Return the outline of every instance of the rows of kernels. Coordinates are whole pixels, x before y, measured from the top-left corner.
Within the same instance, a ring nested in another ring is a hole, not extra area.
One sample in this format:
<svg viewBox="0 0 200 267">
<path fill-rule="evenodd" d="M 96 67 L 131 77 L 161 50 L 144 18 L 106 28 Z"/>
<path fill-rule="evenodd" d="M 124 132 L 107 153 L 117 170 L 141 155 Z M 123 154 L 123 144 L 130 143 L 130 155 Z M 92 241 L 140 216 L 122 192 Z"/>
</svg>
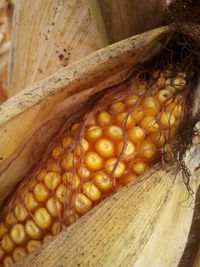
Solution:
<svg viewBox="0 0 200 267">
<path fill-rule="evenodd" d="M 73 139 L 79 128 L 79 123 L 72 124 L 71 132 L 56 144 L 46 164 L 36 176 L 32 177 L 27 186 L 21 192 L 21 202 L 16 202 L 15 206 L 6 216 L 4 223 L 0 224 L 0 237 L 1 241 L 0 252 L 0 262 L 3 261 L 5 266 L 17 261 L 27 254 L 35 250 L 42 244 L 61 231 L 63 222 L 65 226 L 76 221 L 79 217 L 87 212 L 99 201 L 112 192 L 115 185 L 117 191 L 144 173 L 151 163 L 153 158 L 159 156 L 157 152 L 165 143 L 168 138 L 167 133 L 173 136 L 178 126 L 177 120 L 181 118 L 182 105 L 181 98 L 175 101 L 169 100 L 173 92 L 164 88 L 165 76 L 161 75 L 157 84 L 162 88 L 154 95 L 145 96 L 138 104 L 138 95 L 133 95 L 114 103 L 93 115 L 86 114 L 82 120 L 87 120 L 79 145 L 73 149 Z M 176 84 L 175 91 L 178 86 L 176 79 L 169 78 L 168 84 Z M 147 83 L 143 82 L 140 87 L 145 90 Z M 71 152 L 67 149 L 72 146 Z M 125 136 L 127 143 L 123 142 Z M 180 82 L 184 84 L 182 77 Z"/>
</svg>

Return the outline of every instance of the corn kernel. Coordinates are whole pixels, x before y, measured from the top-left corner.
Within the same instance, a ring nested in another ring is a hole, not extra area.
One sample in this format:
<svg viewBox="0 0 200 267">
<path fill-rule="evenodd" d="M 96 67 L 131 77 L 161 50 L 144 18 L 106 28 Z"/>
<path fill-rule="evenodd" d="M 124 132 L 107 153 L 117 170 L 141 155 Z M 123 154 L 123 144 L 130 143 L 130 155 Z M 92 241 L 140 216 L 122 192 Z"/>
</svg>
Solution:
<svg viewBox="0 0 200 267">
<path fill-rule="evenodd" d="M 108 139 L 102 138 L 98 140 L 95 145 L 95 149 L 97 153 L 105 159 L 109 158 L 110 157 L 114 156 L 114 147 L 113 143 Z"/>
<path fill-rule="evenodd" d="M 42 169 L 39 173 L 37 177 L 37 178 L 41 183 L 43 181 L 45 176 L 47 172 L 46 169 Z"/>
<path fill-rule="evenodd" d="M 12 225 L 18 221 L 16 219 L 13 212 L 12 211 L 8 213 L 5 219 L 6 224 L 8 225 Z"/>
<path fill-rule="evenodd" d="M 135 152 L 135 147 L 133 143 L 128 140 L 125 145 L 125 149 L 123 153 L 123 159 L 129 159 L 134 156 Z M 118 156 L 119 156 L 123 149 L 124 143 L 123 141 L 119 143 L 117 147 L 117 152 Z"/>
<path fill-rule="evenodd" d="M 77 156 L 81 156 L 83 152 L 84 153 L 87 152 L 89 150 L 90 146 L 87 140 L 83 138 L 80 142 L 80 143 L 76 150 L 76 154 Z"/>
<path fill-rule="evenodd" d="M 154 117 L 152 116 L 147 116 L 145 117 L 144 117 L 140 123 L 140 126 L 144 128 L 147 132 L 148 133 L 152 133 L 156 132 L 159 128 L 159 126 Z"/>
<path fill-rule="evenodd" d="M 126 126 L 126 129 L 129 129 L 135 125 L 135 123 L 131 115 L 126 112 L 121 112 L 123 113 L 118 114 L 115 119 L 115 123 L 120 127 Z"/>
<path fill-rule="evenodd" d="M 83 185 L 83 193 L 92 201 L 98 201 L 100 199 L 101 195 L 100 191 L 99 190 L 95 185 L 90 182 L 85 182 Z"/>
<path fill-rule="evenodd" d="M 142 141 L 138 144 L 138 152 L 140 156 L 144 158 L 149 160 L 150 159 L 155 155 L 156 151 L 156 147 L 149 141 L 144 140 Z"/>
<path fill-rule="evenodd" d="M 175 119 L 174 115 L 169 113 L 170 112 L 162 112 L 160 116 L 160 122 L 161 124 L 165 129 L 170 128 L 175 125 L 176 120 Z"/>
<path fill-rule="evenodd" d="M 60 181 L 60 175 L 57 173 L 53 172 L 49 172 L 45 175 L 44 179 L 44 183 L 46 187 L 50 190 L 55 190 L 57 187 Z M 47 198 L 47 195 L 46 196 Z"/>
<path fill-rule="evenodd" d="M 51 159 L 50 158 L 47 162 L 47 164 L 46 168 L 48 172 L 56 172 L 60 173 L 61 169 L 59 165 L 58 166 L 57 162 Z M 45 174 L 44 177 L 46 174 L 45 172 Z"/>
<path fill-rule="evenodd" d="M 157 114 L 159 107 L 159 106 L 154 97 L 150 96 L 148 96 L 144 98 L 141 102 L 141 104 L 144 110 L 144 115 L 147 116 L 155 116 Z"/>
<path fill-rule="evenodd" d="M 6 226 L 2 223 L 0 223 L 0 239 L 3 237 L 7 230 Z"/>
<path fill-rule="evenodd" d="M 137 178 L 137 175 L 133 173 L 129 172 L 129 173 L 123 175 L 120 179 L 120 181 L 121 185 L 125 186 L 132 182 L 133 181 Z"/>
<path fill-rule="evenodd" d="M 13 243 L 20 244 L 24 242 L 26 238 L 26 234 L 24 228 L 22 224 L 17 224 L 13 226 L 10 231 L 10 235 L 12 239 L 15 242 Z"/>
<path fill-rule="evenodd" d="M 68 154 L 70 155 L 65 156 L 67 155 L 64 155 L 61 162 L 61 166 L 62 166 L 64 170 L 72 169 L 76 166 L 77 162 L 76 157 L 75 158 L 74 154 Z"/>
<path fill-rule="evenodd" d="M 58 200 L 62 203 L 67 203 L 70 196 L 70 192 L 68 188 L 63 184 L 62 184 L 57 188 L 56 192 L 56 196 Z"/>
<path fill-rule="evenodd" d="M 5 267 L 9 267 L 13 266 L 14 263 L 11 257 L 10 256 L 6 256 L 3 261 L 3 266 Z"/>
<path fill-rule="evenodd" d="M 112 117 L 108 112 L 104 111 L 102 113 L 101 111 L 98 115 L 97 119 L 97 123 L 101 126 L 106 126 L 110 124 L 111 124 L 112 120 Z"/>
<path fill-rule="evenodd" d="M 28 236 L 34 239 L 38 239 L 41 238 L 42 234 L 42 232 L 39 228 L 34 222 L 33 220 L 28 220 L 25 225 L 25 229 Z"/>
<path fill-rule="evenodd" d="M 15 208 L 14 212 L 16 217 L 18 221 L 24 221 L 26 218 L 28 214 L 28 213 L 23 204 L 19 204 L 15 206 Z"/>
<path fill-rule="evenodd" d="M 156 147 L 160 148 L 161 147 L 164 145 L 166 140 L 165 141 L 165 136 L 160 132 L 162 131 L 158 131 L 156 132 L 151 134 L 148 138 L 148 140 L 156 145 Z"/>
<path fill-rule="evenodd" d="M 49 195 L 49 191 L 47 189 L 43 184 L 40 183 L 36 185 L 34 189 L 34 195 L 37 201 L 42 202 L 46 201 Z"/>
<path fill-rule="evenodd" d="M 96 124 L 96 121 L 94 117 L 95 116 L 91 116 L 88 122 L 87 123 L 88 126 L 92 126 Z M 90 114 L 91 113 L 87 113 L 83 116 L 83 120 L 89 119 L 88 118 Z"/>
<path fill-rule="evenodd" d="M 52 240 L 53 236 L 48 234 L 49 235 L 45 235 L 43 239 L 43 243 L 47 243 Z"/>
<path fill-rule="evenodd" d="M 84 166 L 84 165 L 80 167 L 78 171 L 79 176 L 81 177 L 83 181 L 85 181 L 89 179 L 91 175 L 90 171 Z"/>
<path fill-rule="evenodd" d="M 62 205 L 59 201 L 54 199 L 55 198 L 50 197 L 52 198 L 49 198 L 46 204 L 46 207 L 49 213 L 54 217 L 58 216 L 57 217 L 61 214 L 62 209 Z"/>
<path fill-rule="evenodd" d="M 138 126 L 136 126 L 134 127 L 128 131 L 128 136 L 129 140 L 133 142 L 134 143 L 136 143 L 145 139 L 145 131 L 143 130 L 144 129 Z"/>
<path fill-rule="evenodd" d="M 123 112 L 123 111 L 125 107 L 124 108 L 124 103 L 122 101 L 118 101 L 120 102 L 117 102 L 111 105 L 111 109 L 110 107 L 111 112 L 116 113 L 118 113 Z"/>
<path fill-rule="evenodd" d="M 89 127 L 87 133 L 87 139 L 91 142 L 93 143 L 102 136 L 102 129 L 98 126 L 94 125 L 94 126 Z"/>
<path fill-rule="evenodd" d="M 42 244 L 41 241 L 37 240 L 30 240 L 27 244 L 26 248 L 29 254 L 30 253 L 31 253 L 38 249 L 40 247 L 41 247 Z"/>
<path fill-rule="evenodd" d="M 36 178 L 32 178 L 29 183 L 28 185 L 29 191 L 33 191 L 34 189 L 34 188 L 38 182 Z"/>
<path fill-rule="evenodd" d="M 95 185 L 102 191 L 105 192 L 109 192 L 112 188 L 112 182 L 110 177 L 104 172 L 99 172 L 94 175 L 94 181 Z"/>
<path fill-rule="evenodd" d="M 79 123 L 76 123 L 72 125 L 71 130 L 72 131 L 74 131 L 78 129 L 79 125 Z"/>
<path fill-rule="evenodd" d="M 90 152 L 88 152 L 85 157 L 85 164 L 88 169 L 93 171 L 97 171 L 102 169 L 103 167 L 103 159 L 96 153 L 92 151 Z"/>
<path fill-rule="evenodd" d="M 60 222 L 58 221 L 57 221 L 53 223 L 51 231 L 53 236 L 58 234 L 62 229 L 62 226 Z"/>
<path fill-rule="evenodd" d="M 137 95 L 133 95 L 133 96 L 128 97 L 126 101 L 126 103 L 127 107 L 132 108 L 137 101 L 139 97 Z"/>
<path fill-rule="evenodd" d="M 5 253 L 4 252 L 4 251 L 0 245 L 0 262 L 3 258 Z"/>
<path fill-rule="evenodd" d="M 77 175 L 73 175 L 73 173 L 72 172 L 68 172 L 62 176 L 62 180 L 64 184 L 69 184 L 70 188 L 74 190 L 78 189 L 79 186 L 81 181 L 80 180 L 79 176 Z"/>
<path fill-rule="evenodd" d="M 66 137 L 62 140 L 62 144 L 63 148 L 67 148 L 72 141 L 72 137 L 68 136 Z"/>
<path fill-rule="evenodd" d="M 79 193 L 74 196 L 73 197 L 72 203 L 74 208 L 75 208 L 76 212 L 77 212 L 82 215 L 88 212 L 92 207 L 92 203 L 90 199 L 82 193 Z"/>
<path fill-rule="evenodd" d="M 38 208 L 34 213 L 34 218 L 37 225 L 42 229 L 46 229 L 50 226 L 51 222 L 51 216 L 47 211 L 46 209 L 41 207 L 42 208 Z"/>
<path fill-rule="evenodd" d="M 9 253 L 13 250 L 14 246 L 14 244 L 9 235 L 5 234 L 7 235 L 4 235 L 1 241 L 1 245 L 4 251 Z"/>
<path fill-rule="evenodd" d="M 143 161 L 140 160 L 139 162 L 139 160 L 133 163 L 133 169 L 134 173 L 138 175 L 142 175 L 145 171 L 147 167 L 147 164 Z"/>
<path fill-rule="evenodd" d="M 159 103 L 161 104 L 166 103 L 169 98 L 171 97 L 172 93 L 169 91 L 165 89 L 166 90 L 160 90 L 158 93 L 158 97 L 157 95 Z"/>
<path fill-rule="evenodd" d="M 31 211 L 35 210 L 38 206 L 39 205 L 37 201 L 35 199 L 33 194 L 32 193 L 28 193 L 25 197 L 25 200 L 24 201 L 26 209 L 30 212 Z"/>
<path fill-rule="evenodd" d="M 63 217 L 65 221 L 67 224 L 67 225 L 72 224 L 78 220 L 79 216 L 75 211 L 74 209 L 69 208 L 65 210 L 64 213 Z"/>
<path fill-rule="evenodd" d="M 131 112 L 131 115 L 133 119 L 133 121 L 137 122 L 141 121 L 141 120 L 144 116 L 144 112 L 142 107 L 140 106 L 139 106 L 135 109 L 133 109 L 135 110 Z"/>
<path fill-rule="evenodd" d="M 62 151 L 63 151 L 61 146 L 57 146 L 53 149 L 52 154 L 53 158 L 56 159 L 61 155 Z"/>
<path fill-rule="evenodd" d="M 24 256 L 25 258 L 26 253 L 25 249 L 22 247 L 16 247 L 13 252 L 12 255 L 14 261 L 16 262 L 20 261 Z"/>
<path fill-rule="evenodd" d="M 112 174 L 114 168 L 117 161 L 117 158 L 110 158 L 112 159 L 108 159 L 105 163 L 105 169 L 106 171 L 109 175 Z M 119 162 L 113 174 L 113 176 L 117 179 L 124 174 L 125 170 L 125 164 L 123 162 Z"/>
<path fill-rule="evenodd" d="M 106 129 L 105 128 L 105 132 L 104 132 L 106 137 L 110 139 L 112 142 L 117 143 L 121 141 L 122 139 L 123 141 L 123 136 L 122 129 L 120 127 L 113 125 L 112 125 Z"/>
</svg>

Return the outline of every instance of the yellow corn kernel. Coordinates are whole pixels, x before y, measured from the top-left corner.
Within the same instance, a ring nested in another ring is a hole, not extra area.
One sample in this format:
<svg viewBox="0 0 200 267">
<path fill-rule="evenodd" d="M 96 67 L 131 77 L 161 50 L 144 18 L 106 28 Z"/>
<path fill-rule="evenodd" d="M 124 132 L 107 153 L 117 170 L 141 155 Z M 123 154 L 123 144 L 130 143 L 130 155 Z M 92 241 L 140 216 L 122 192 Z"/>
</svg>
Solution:
<svg viewBox="0 0 200 267">
<path fill-rule="evenodd" d="M 169 112 L 162 112 L 160 116 L 160 122 L 161 124 L 165 129 L 169 128 L 169 129 L 174 126 L 175 126 L 176 121 L 174 115 Z"/>
<path fill-rule="evenodd" d="M 185 78 L 184 78 L 180 76 L 179 78 L 174 79 L 173 84 L 176 89 L 180 89 L 184 87 L 186 85 L 186 81 Z"/>
<path fill-rule="evenodd" d="M 55 198 L 50 197 L 52 198 L 49 198 L 46 204 L 46 207 L 49 213 L 54 217 L 58 216 L 57 217 L 61 214 L 62 209 L 62 205 L 59 201 L 54 199 Z"/>
<path fill-rule="evenodd" d="M 99 126 L 95 125 L 90 127 L 89 126 L 87 133 L 87 139 L 92 143 L 96 142 L 96 140 L 97 140 L 101 137 L 103 132 L 101 128 Z"/>
<path fill-rule="evenodd" d="M 83 138 L 80 142 L 80 143 L 76 150 L 76 154 L 77 156 L 81 156 L 83 152 L 84 153 L 88 151 L 90 147 L 88 141 L 87 140 Z"/>
<path fill-rule="evenodd" d="M 88 126 L 92 126 L 96 124 L 96 120 L 95 120 L 94 116 L 91 116 L 89 119 L 89 121 L 87 123 Z M 87 120 L 90 114 L 91 113 L 87 113 L 83 116 L 83 120 Z"/>
<path fill-rule="evenodd" d="M 135 109 L 133 109 L 135 110 L 131 112 L 131 115 L 134 122 L 138 122 L 141 121 L 141 120 L 144 116 L 144 111 L 142 107 L 140 106 L 139 106 Z"/>
<path fill-rule="evenodd" d="M 72 204 L 74 208 L 76 211 L 77 212 L 82 215 L 88 212 L 92 207 L 92 203 L 90 199 L 82 193 L 79 193 L 74 196 L 73 197 Z"/>
<path fill-rule="evenodd" d="M 43 243 L 47 243 L 52 240 L 53 236 L 48 234 L 49 235 L 45 235 L 43 239 Z"/>
<path fill-rule="evenodd" d="M 3 237 L 7 230 L 6 226 L 4 225 L 6 224 L 0 223 L 0 239 Z"/>
<path fill-rule="evenodd" d="M 151 96 L 149 96 L 145 97 L 142 101 L 141 104 L 143 108 L 144 115 L 147 116 L 155 116 L 157 114 L 159 107 L 158 103 L 156 101 L 155 97 Z"/>
<path fill-rule="evenodd" d="M 27 234 L 30 238 L 37 239 L 41 238 L 42 234 L 42 232 L 39 228 L 35 223 L 33 220 L 28 220 L 25 225 L 25 230 Z"/>
<path fill-rule="evenodd" d="M 33 191 L 35 186 L 38 182 L 36 178 L 32 179 L 31 179 L 28 185 L 29 191 Z"/>
<path fill-rule="evenodd" d="M 61 146 L 57 146 L 53 149 L 52 153 L 52 157 L 55 159 L 57 159 L 61 154 L 63 150 Z"/>
<path fill-rule="evenodd" d="M 13 226 L 10 231 L 10 235 L 14 243 L 19 244 L 23 243 L 25 241 L 26 237 L 26 235 L 24 227 L 22 224 L 17 224 Z"/>
<path fill-rule="evenodd" d="M 154 117 L 152 116 L 147 116 L 143 118 L 140 123 L 140 126 L 144 128 L 147 132 L 148 133 L 152 133 L 156 132 L 159 128 L 159 126 Z"/>
<path fill-rule="evenodd" d="M 133 157 L 135 153 L 135 147 L 133 143 L 128 140 L 127 141 L 125 145 L 125 150 L 124 150 L 122 158 L 125 159 L 129 159 Z M 123 141 L 119 143 L 117 147 L 117 155 L 119 156 L 123 149 L 124 143 L 124 141 Z"/>
<path fill-rule="evenodd" d="M 92 171 L 97 171 L 102 169 L 103 167 L 103 160 L 96 152 L 90 151 L 92 152 L 88 152 L 85 157 L 85 164 L 88 169 Z"/>
<path fill-rule="evenodd" d="M 64 155 L 61 162 L 61 165 L 65 171 L 66 170 L 73 169 L 76 165 L 77 164 L 77 160 L 75 156 L 72 154 L 68 154 L 70 155 Z"/>
<path fill-rule="evenodd" d="M 10 256 L 6 256 L 3 261 L 3 266 L 6 267 L 10 267 L 14 265 L 14 263 L 11 257 Z"/>
<path fill-rule="evenodd" d="M 120 113 L 116 116 L 115 121 L 115 122 L 119 127 L 126 126 L 126 128 L 127 130 L 134 126 L 135 125 L 135 121 L 133 119 L 131 115 L 126 112 L 121 112 L 123 113 Z"/>
<path fill-rule="evenodd" d="M 45 175 L 44 179 L 44 183 L 46 187 L 50 190 L 55 190 L 60 182 L 60 174 L 53 172 L 49 172 Z"/>
<path fill-rule="evenodd" d="M 70 196 L 70 192 L 68 188 L 63 184 L 62 184 L 57 188 L 56 192 L 56 196 L 58 200 L 62 203 L 67 203 Z"/>
<path fill-rule="evenodd" d="M 106 126 L 112 123 L 112 117 L 108 112 L 104 111 L 103 111 L 99 113 L 97 118 L 97 122 L 99 126 Z"/>
<path fill-rule="evenodd" d="M 121 185 L 125 186 L 132 182 L 133 181 L 137 178 L 137 175 L 131 172 L 130 172 L 126 174 L 125 174 L 121 177 L 119 181 L 120 181 Z"/>
<path fill-rule="evenodd" d="M 123 102 L 121 101 L 117 102 L 114 102 L 116 103 L 112 104 L 110 108 L 111 112 L 116 113 L 118 113 L 123 112 L 123 111 L 125 107 Z"/>
<path fill-rule="evenodd" d="M 0 262 L 3 258 L 5 253 L 1 246 L 0 247 Z"/>
<path fill-rule="evenodd" d="M 49 172 L 56 172 L 60 173 L 61 169 L 59 165 L 58 166 L 57 162 L 51 159 L 50 158 L 47 162 L 46 170 Z M 45 172 L 45 174 L 44 177 L 46 174 Z"/>
<path fill-rule="evenodd" d="M 155 155 L 156 151 L 156 147 L 149 141 L 144 140 L 142 141 L 138 144 L 138 153 L 141 157 L 149 160 L 150 159 Z"/>
<path fill-rule="evenodd" d="M 49 195 L 49 191 L 47 189 L 43 184 L 39 183 L 35 186 L 34 191 L 34 195 L 37 201 L 42 202 L 46 201 Z"/>
<path fill-rule="evenodd" d="M 64 216 L 63 217 L 67 225 L 72 224 L 78 220 L 79 216 L 75 211 L 75 210 L 71 208 L 67 208 L 64 212 Z"/>
<path fill-rule="evenodd" d="M 62 229 L 62 226 L 60 222 L 58 221 L 57 221 L 53 223 L 51 230 L 53 236 L 58 234 Z"/>
<path fill-rule="evenodd" d="M 15 217 L 13 212 L 12 211 L 8 213 L 5 219 L 6 224 L 8 225 L 12 225 L 16 223 L 17 221 Z"/>
<path fill-rule="evenodd" d="M 97 201 L 99 200 L 101 196 L 101 192 L 100 191 L 95 185 L 88 181 L 89 182 L 86 182 L 84 183 L 82 189 L 83 187 L 83 193 L 92 201 Z"/>
<path fill-rule="evenodd" d="M 100 138 L 96 143 L 95 145 L 95 149 L 97 153 L 105 159 L 109 158 L 110 157 L 114 156 L 114 146 L 112 142 L 108 139 L 104 138 Z"/>
<path fill-rule="evenodd" d="M 136 95 L 132 95 L 134 96 L 131 96 L 126 99 L 126 103 L 127 107 L 131 108 L 132 107 L 134 106 L 134 103 L 135 105 L 139 97 Z"/>
<path fill-rule="evenodd" d="M 46 169 L 42 169 L 37 176 L 37 178 L 41 183 L 43 181 L 45 176 L 47 172 L 47 170 Z"/>
<path fill-rule="evenodd" d="M 143 128 L 139 126 L 136 126 L 134 127 L 128 131 L 128 136 L 129 140 L 133 142 L 134 143 L 136 143 L 145 139 L 145 132 Z"/>
<path fill-rule="evenodd" d="M 39 204 L 35 199 L 34 195 L 32 193 L 28 193 L 25 197 L 24 201 L 26 209 L 29 211 L 27 212 L 30 212 L 34 210 L 38 207 Z"/>
<path fill-rule="evenodd" d="M 70 188 L 74 190 L 78 189 L 79 186 L 81 182 L 80 179 L 81 178 L 77 175 L 75 174 L 74 176 L 72 172 L 68 172 L 62 176 L 62 180 L 64 184 L 69 184 Z"/>
<path fill-rule="evenodd" d="M 112 188 L 112 182 L 110 177 L 104 172 L 99 172 L 94 175 L 94 182 L 97 187 L 103 192 L 109 192 Z"/>
<path fill-rule="evenodd" d="M 40 246 L 41 248 L 42 242 L 38 240 L 31 240 L 27 243 L 26 248 L 29 254 L 30 253 L 31 253 L 38 249 Z"/>
<path fill-rule="evenodd" d="M 79 176 L 81 177 L 83 181 L 85 181 L 89 179 L 91 175 L 91 173 L 84 165 L 80 167 L 78 171 Z"/>
<path fill-rule="evenodd" d="M 134 173 L 138 175 L 142 175 L 145 171 L 147 167 L 147 164 L 143 161 L 139 160 L 133 163 L 133 169 Z"/>
<path fill-rule="evenodd" d="M 67 148 L 72 141 L 72 137 L 68 136 L 66 137 L 62 140 L 62 144 L 63 148 Z"/>
<path fill-rule="evenodd" d="M 78 129 L 79 125 L 79 123 L 76 123 L 72 125 L 71 130 L 72 131 L 74 131 Z"/>
<path fill-rule="evenodd" d="M 46 209 L 41 207 L 42 208 L 38 208 L 34 213 L 34 218 L 37 225 L 42 229 L 46 229 L 50 226 L 51 222 L 51 216 Z"/>
<path fill-rule="evenodd" d="M 1 245 L 4 251 L 9 253 L 13 250 L 14 246 L 14 244 L 9 235 L 7 234 L 5 235 L 4 235 L 1 241 Z"/>
<path fill-rule="evenodd" d="M 112 141 L 112 142 L 117 143 L 121 141 L 122 139 L 123 141 L 123 136 L 122 129 L 120 127 L 113 125 L 109 126 L 111 127 L 106 128 L 104 134 L 105 132 L 105 137 L 106 137 Z"/>
<path fill-rule="evenodd" d="M 160 90 L 158 93 L 157 97 L 160 104 L 166 103 L 169 98 L 170 98 L 172 94 L 173 93 L 168 90 L 164 89 L 165 90 Z"/>
<path fill-rule="evenodd" d="M 105 163 L 105 168 L 106 172 L 110 175 L 112 174 L 114 168 L 117 161 L 117 158 L 110 158 L 112 159 L 108 159 Z M 113 176 L 117 179 L 123 175 L 124 173 L 126 168 L 124 163 L 123 162 L 119 162 L 113 174 Z"/>
<path fill-rule="evenodd" d="M 17 262 L 21 260 L 22 258 L 26 256 L 26 252 L 24 248 L 21 246 L 20 247 L 16 247 L 13 251 L 12 256 L 14 261 Z"/>
<path fill-rule="evenodd" d="M 148 140 L 156 145 L 156 147 L 160 148 L 161 147 L 164 145 L 166 140 L 165 137 L 161 132 L 162 131 L 158 131 L 156 132 L 151 134 L 148 138 Z"/>
</svg>

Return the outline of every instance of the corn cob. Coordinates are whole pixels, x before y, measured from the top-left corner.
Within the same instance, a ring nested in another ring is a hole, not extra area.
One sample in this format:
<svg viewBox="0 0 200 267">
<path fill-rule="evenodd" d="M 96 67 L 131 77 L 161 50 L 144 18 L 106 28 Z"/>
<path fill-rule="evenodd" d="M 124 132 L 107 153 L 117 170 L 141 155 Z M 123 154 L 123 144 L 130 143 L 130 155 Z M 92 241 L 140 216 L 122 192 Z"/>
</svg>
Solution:
<svg viewBox="0 0 200 267">
<path fill-rule="evenodd" d="M 70 131 L 66 130 L 52 146 L 50 153 L 45 157 L 41 166 L 33 171 L 19 188 L 15 197 L 11 199 L 4 211 L 2 220 L 0 224 L 0 263 L 4 266 L 10 266 L 39 247 L 53 236 L 57 234 L 65 227 L 75 222 L 78 218 L 86 213 L 95 205 L 107 196 L 133 181 L 161 158 L 161 148 L 178 132 L 187 113 L 186 94 L 186 80 L 183 73 L 177 72 L 170 66 L 163 71 L 154 71 L 148 82 L 144 79 L 136 78 L 123 93 L 116 93 L 115 98 L 111 104 L 102 105 L 102 100 L 92 112 L 85 114 L 81 120 L 72 125 Z"/>
</svg>

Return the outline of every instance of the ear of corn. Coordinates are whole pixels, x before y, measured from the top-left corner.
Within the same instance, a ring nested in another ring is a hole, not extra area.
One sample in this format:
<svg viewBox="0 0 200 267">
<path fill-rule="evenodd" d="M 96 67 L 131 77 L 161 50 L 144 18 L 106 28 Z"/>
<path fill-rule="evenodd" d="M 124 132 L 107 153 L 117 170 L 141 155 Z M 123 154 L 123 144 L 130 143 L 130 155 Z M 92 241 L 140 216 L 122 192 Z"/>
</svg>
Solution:
<svg viewBox="0 0 200 267">
<path fill-rule="evenodd" d="M 41 166 L 31 173 L 26 181 L 20 187 L 16 195 L 5 209 L 2 222 L 0 224 L 0 262 L 5 266 L 10 266 L 39 247 L 53 236 L 59 233 L 65 227 L 73 223 L 100 201 L 113 192 L 119 190 L 142 174 L 160 159 L 162 146 L 178 132 L 185 116 L 186 102 L 184 93 L 185 91 L 186 81 L 182 73 L 176 72 L 170 67 L 163 71 L 155 71 L 149 81 L 138 79 L 124 91 L 115 95 L 115 100 L 105 105 L 100 104 L 91 112 L 85 115 L 80 122 L 75 123 L 68 132 L 67 129 L 54 144 L 50 153 Z"/>
</svg>

